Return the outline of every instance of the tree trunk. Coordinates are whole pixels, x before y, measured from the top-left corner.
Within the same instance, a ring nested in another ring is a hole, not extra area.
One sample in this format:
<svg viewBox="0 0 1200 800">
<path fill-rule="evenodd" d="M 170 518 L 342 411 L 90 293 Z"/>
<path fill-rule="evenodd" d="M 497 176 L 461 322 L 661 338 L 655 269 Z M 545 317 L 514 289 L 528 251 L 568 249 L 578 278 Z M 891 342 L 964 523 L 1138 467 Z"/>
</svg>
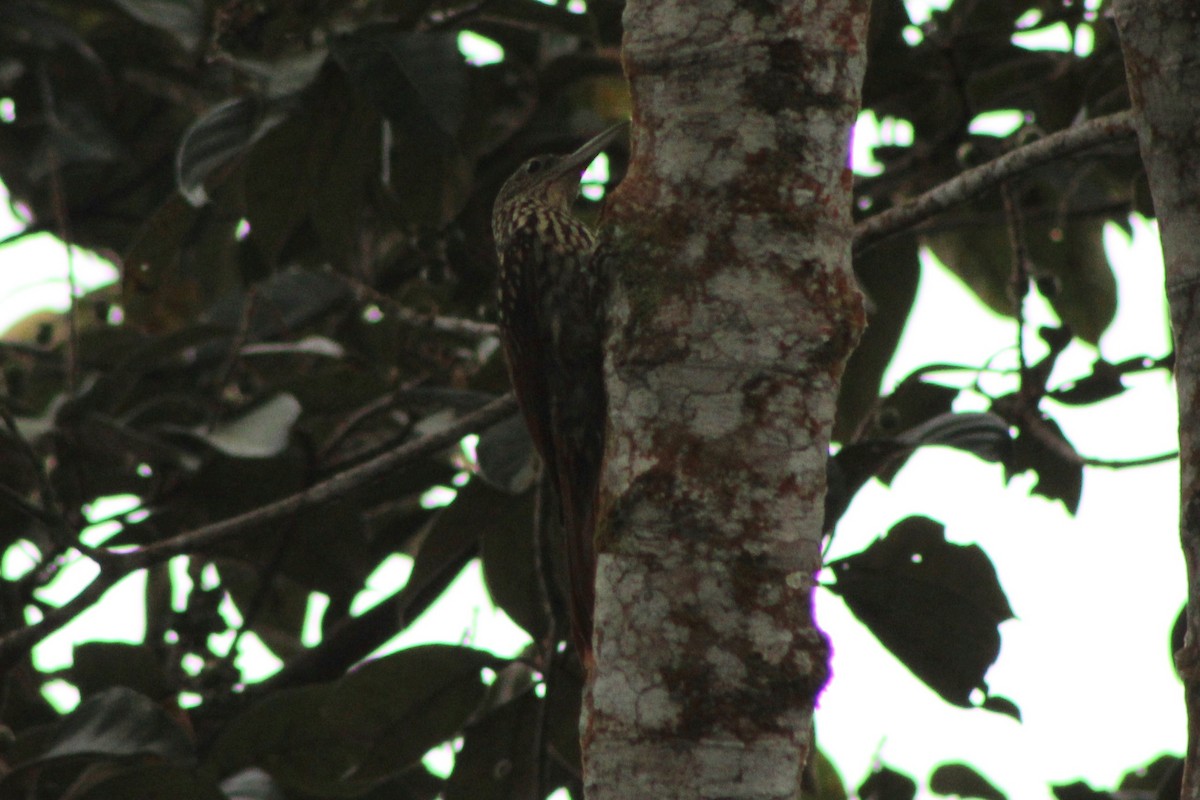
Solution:
<svg viewBox="0 0 1200 800">
<path fill-rule="evenodd" d="M 699 4 L 686 0 L 629 0 L 625 12 L 624 64 L 634 100 L 633 157 L 629 172 L 610 203 L 601 234 L 602 264 L 612 277 L 607 376 L 610 413 L 597 545 L 596 665 L 585 701 L 583 738 L 587 795 L 591 800 L 686 797 L 795 798 L 811 744 L 811 709 L 827 675 L 828 646 L 811 617 L 811 593 L 819 566 L 827 449 L 840 375 L 864 323 L 862 301 L 850 268 L 851 186 L 847 147 L 864 68 L 867 1 Z"/>
<path fill-rule="evenodd" d="M 1175 375 L 1178 399 L 1181 484 L 1180 531 L 1188 574 L 1187 634 L 1183 649 L 1176 654 L 1176 665 L 1185 685 L 1189 732 L 1182 797 L 1200 799 L 1200 519 L 1200 341 L 1200 93 L 1200 60 L 1195 49 L 1200 39 L 1200 11 L 1195 3 L 1176 0 L 1118 0 L 1115 7 L 1142 156 L 1159 225 L 1166 270 L 1166 289 L 1175 344 Z"/>
</svg>

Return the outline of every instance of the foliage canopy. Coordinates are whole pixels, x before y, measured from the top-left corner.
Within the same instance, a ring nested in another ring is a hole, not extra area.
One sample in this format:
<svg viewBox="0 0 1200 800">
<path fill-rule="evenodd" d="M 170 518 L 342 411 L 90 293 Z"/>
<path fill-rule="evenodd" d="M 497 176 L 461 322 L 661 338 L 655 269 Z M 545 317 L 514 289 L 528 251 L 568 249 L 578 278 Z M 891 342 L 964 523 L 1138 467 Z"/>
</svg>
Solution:
<svg viewBox="0 0 1200 800">
<path fill-rule="evenodd" d="M 7 671 L 3 719 L 12 735 L 0 795 L 52 797 L 514 797 L 579 785 L 579 666 L 553 643 L 565 633 L 559 552 L 536 536 L 535 465 L 521 425 L 513 415 L 482 430 L 475 459 L 457 446 L 424 451 L 299 512 L 251 517 L 233 534 L 136 561 L 83 544 L 87 507 L 103 496 L 135 494 L 141 503 L 102 546 L 134 552 L 295 495 L 484 406 L 508 390 L 494 332 L 491 200 L 504 177 L 530 153 L 565 150 L 629 109 L 619 58 L 621 2 L 549 5 L 529 0 L 254 3 L 236 0 L 10 0 L 0 6 L 0 93 L 9 109 L 0 130 L 0 176 L 29 227 L 107 255 L 122 267 L 121 285 L 82 298 L 67 329 L 3 346 L 5 430 L 0 438 L 0 548 L 33 548 L 38 566 L 3 582 L 0 663 Z M 1122 375 L 1171 366 L 1168 354 L 1095 367 L 1067 385 L 1049 385 L 1051 367 L 1073 336 L 1095 344 L 1115 313 L 1115 283 L 1100 240 L 1103 224 L 1153 212 L 1133 142 L 1045 166 L 857 254 L 855 268 L 872 302 L 871 326 L 845 377 L 831 462 L 828 532 L 869 478 L 890 479 L 917 447 L 942 444 L 1038 477 L 1033 491 L 1077 509 L 1085 466 L 1042 403 L 1091 404 L 1123 392 Z M 1054 0 L 958 0 L 915 27 L 900 0 L 875 0 L 863 105 L 878 118 L 905 121 L 912 138 L 874 148 L 879 169 L 856 180 L 857 214 L 869 217 L 1033 139 L 1128 107 L 1121 54 L 1112 29 L 1089 3 Z M 1009 606 L 983 549 L 947 544 L 937 521 L 912 516 L 864 552 L 831 565 L 835 591 L 886 646 L 948 702 L 1018 716 L 1017 704 L 985 692 Z M 955 413 L 954 404 L 983 365 L 920 370 L 881 399 L 879 387 L 916 296 L 919 245 L 927 246 L 990 307 L 1023 323 L 1022 298 L 1040 291 L 1063 324 L 1039 332 L 1040 355 L 1014 371 L 1012 392 L 987 399 L 987 412 Z M 41 675 L 30 662 L 27 620 L 66 621 L 39 596 L 64 562 L 95 557 L 103 578 L 148 569 L 145 641 L 80 643 L 68 676 Z M 423 646 L 360 663 L 413 621 L 477 557 L 492 597 L 535 642 L 511 660 L 464 646 Z M 213 634 L 254 632 L 285 665 L 275 677 L 248 686 Z M 365 614 L 351 610 L 369 575 L 395 552 L 416 559 L 407 585 Z M 71 715 L 59 715 L 40 693 L 50 677 L 66 677 L 84 698 Z M 1035 51 L 1014 43 L 1014 35 L 1062 27 L 1075 49 Z M 994 796 L 953 764 L 930 784 L 937 792 Z M 1007 138 L 973 132 L 981 114 L 1015 111 L 1024 122 Z M 461 742 L 450 776 L 433 775 L 420 759 L 432 746 Z M 329 597 L 316 647 L 301 643 L 305 617 L 313 592 Z M 188 554 L 192 586 L 181 605 L 165 555 Z M 483 65 L 462 55 L 464 35 L 489 39 L 503 55 Z M 474 476 L 444 508 L 422 502 L 432 488 L 449 486 L 468 468 Z M 881 797 L 911 797 L 906 777 L 872 776 Z"/>
</svg>

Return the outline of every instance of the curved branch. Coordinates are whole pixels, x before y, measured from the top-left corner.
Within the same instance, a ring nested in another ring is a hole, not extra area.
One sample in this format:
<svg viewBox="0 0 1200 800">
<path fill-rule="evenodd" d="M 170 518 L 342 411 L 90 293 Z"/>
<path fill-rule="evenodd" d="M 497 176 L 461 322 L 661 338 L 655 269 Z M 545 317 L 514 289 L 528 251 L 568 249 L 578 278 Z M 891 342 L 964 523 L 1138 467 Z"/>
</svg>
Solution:
<svg viewBox="0 0 1200 800">
<path fill-rule="evenodd" d="M 465 318 L 445 316 L 434 313 L 423 313 L 407 307 L 385 293 L 358 279 L 344 275 L 339 277 L 355 293 L 386 309 L 398 321 L 409 326 L 446 333 L 475 337 L 498 336 L 499 326 L 494 323 Z"/>
<path fill-rule="evenodd" d="M 1082 463 L 1086 466 L 1113 469 L 1121 469 L 1153 465 L 1176 460 L 1179 456 L 1179 450 L 1148 456 L 1126 459 L 1105 459 L 1082 456 Z"/>
<path fill-rule="evenodd" d="M 494 424 L 517 410 L 516 399 L 510 393 L 463 417 L 445 429 L 410 442 L 314 485 L 307 489 L 251 511 L 192 530 L 123 555 L 109 554 L 101 562 L 101 574 L 64 605 L 47 612 L 39 622 L 0 637 L 0 675 L 39 643 L 98 601 L 105 592 L 123 578 L 136 571 L 244 533 L 263 523 L 293 514 L 307 507 L 330 499 L 412 461 L 452 445 L 468 434 Z"/>
<path fill-rule="evenodd" d="M 905 230 L 926 218 L 973 197 L 1011 177 L 1069 155 L 1105 144 L 1134 138 L 1135 132 L 1131 111 L 1123 111 L 1068 128 L 1021 147 L 985 164 L 968 170 L 909 201 L 862 221 L 855 226 L 853 250 L 857 253 L 885 238 Z"/>
<path fill-rule="evenodd" d="M 304 508 L 336 497 L 406 463 L 452 445 L 468 434 L 497 422 L 517 410 L 515 397 L 510 393 L 465 416 L 442 431 L 422 437 L 337 474 L 302 491 L 242 514 L 222 520 L 144 547 L 128 556 L 140 568 L 209 546 L 219 541 L 236 536 L 255 526 L 295 513 Z"/>
<path fill-rule="evenodd" d="M 14 630 L 0 638 L 0 674 L 5 674 L 35 646 L 70 622 L 100 599 L 114 584 L 134 570 L 130 569 L 104 567 L 99 576 L 63 605 L 47 611 L 41 620 L 32 625 Z"/>
</svg>

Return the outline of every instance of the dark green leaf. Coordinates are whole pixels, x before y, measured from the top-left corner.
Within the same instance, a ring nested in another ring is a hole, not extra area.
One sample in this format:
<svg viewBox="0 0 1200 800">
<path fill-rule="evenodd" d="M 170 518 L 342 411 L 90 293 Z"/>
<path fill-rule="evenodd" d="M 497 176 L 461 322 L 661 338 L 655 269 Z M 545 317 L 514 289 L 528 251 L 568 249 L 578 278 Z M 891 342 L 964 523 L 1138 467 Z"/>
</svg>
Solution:
<svg viewBox="0 0 1200 800">
<path fill-rule="evenodd" d="M 828 460 L 827 488 L 824 531 L 831 531 L 848 508 L 855 494 L 874 476 L 886 484 L 890 482 L 916 448 L 928 445 L 941 445 L 963 450 L 987 461 L 1007 463 L 1012 449 L 1012 439 L 1008 424 L 998 416 L 988 413 L 959 413 L 945 412 L 891 437 L 865 440 L 846 445 Z"/>
<path fill-rule="evenodd" d="M 100 61 L 81 33 L 49 7 L 41 3 L 23 2 L 7 2 L 0 5 L 0 29 L 13 32 L 38 48 L 48 52 L 60 46 L 70 50 L 85 61 L 94 65 Z"/>
<path fill-rule="evenodd" d="M 1115 796 L 1107 792 L 1097 791 L 1083 781 L 1077 781 L 1070 784 L 1054 785 L 1050 787 L 1057 800 L 1115 800 Z"/>
<path fill-rule="evenodd" d="M 442 800 L 445 781 L 432 773 L 422 764 L 416 765 L 379 784 L 362 796 L 360 800 Z"/>
<path fill-rule="evenodd" d="M 925 235 L 924 241 L 940 261 L 966 284 L 980 300 L 997 313 L 1012 317 L 1016 307 L 1011 292 L 1012 260 L 1011 249 L 1007 230 L 999 224 L 976 225 Z"/>
<path fill-rule="evenodd" d="M 872 800 L 913 800 L 916 794 L 916 783 L 908 776 L 893 770 L 885 766 L 878 766 L 857 789 L 857 797 Z"/>
<path fill-rule="evenodd" d="M 481 432 L 476 449 L 479 474 L 488 484 L 503 491 L 515 494 L 527 491 L 536 483 L 538 459 L 522 414 L 515 415 Z"/>
<path fill-rule="evenodd" d="M 151 647 L 117 642 L 103 642 L 98 641 L 76 644 L 73 650 L 73 665 L 70 672 L 71 677 L 84 699 L 115 686 L 124 686 L 150 698 L 165 698 L 171 690 L 160 661 L 160 657 Z"/>
<path fill-rule="evenodd" d="M 285 786 L 312 793 L 323 793 L 335 796 L 351 796 L 361 793 L 372 784 L 352 780 L 346 777 L 355 766 L 357 758 L 357 743 L 331 727 L 321 717 L 322 709 L 333 691 L 333 686 L 327 684 L 277 691 L 234 719 L 224 728 L 206 757 L 204 768 L 219 777 L 241 774 L 248 767 L 256 766 L 265 770 Z"/>
<path fill-rule="evenodd" d="M 231 58 L 233 62 L 248 74 L 257 78 L 260 94 L 270 100 L 280 100 L 299 94 L 309 87 L 320 72 L 328 57 L 327 48 L 310 43 L 304 49 L 275 60 L 265 62 L 255 58 Z"/>
<path fill-rule="evenodd" d="M 100 781 L 78 796 L 83 800 L 128 800 L 133 797 L 139 800 L 230 800 L 212 781 L 193 770 L 167 764 L 153 764 L 125 769 L 114 776 Z"/>
<path fill-rule="evenodd" d="M 836 767 L 820 748 L 816 748 L 806 767 L 805 783 L 801 795 L 802 800 L 847 800 L 848 794 L 844 783 Z M 812 787 L 809 786 L 808 778 L 811 774 Z"/>
<path fill-rule="evenodd" d="M 952 405 L 959 393 L 958 389 L 924 380 L 923 374 L 919 371 L 907 376 L 881 404 L 863 437 L 871 439 L 888 438 L 899 434 L 941 415 L 952 411 Z"/>
<path fill-rule="evenodd" d="M 468 69 L 468 89 L 465 113 L 459 140 L 465 154 L 483 155 L 494 151 L 514 136 L 536 107 L 538 90 L 533 74 L 510 61 Z M 534 4 L 543 8 L 551 8 L 534 0 Z"/>
<path fill-rule="evenodd" d="M 985 800 L 1006 800 L 1006 796 L 992 785 L 989 781 L 968 765 L 960 763 L 940 764 L 930 776 L 929 783 L 930 790 L 941 795 L 954 795 L 965 798 L 981 798 Z"/>
<path fill-rule="evenodd" d="M 257 137 L 247 157 L 244 173 L 246 216 L 250 224 L 249 239 L 269 267 L 282 262 L 296 262 L 314 267 L 329 262 L 344 268 L 357 242 L 353 233 L 363 223 L 362 215 L 371 191 L 381 185 L 380 144 L 383 139 L 380 117 L 360 96 L 348 90 L 346 77 L 333 67 L 324 69 L 303 97 L 303 103 L 280 125 Z M 314 234 L 325 252 L 311 252 Z"/>
<path fill-rule="evenodd" d="M 74 757 L 122 759 L 154 755 L 171 763 L 186 763 L 193 759 L 192 744 L 187 734 L 160 706 L 132 689 L 118 686 L 101 691 L 87 698 L 62 722 L 51 746 L 40 758 L 39 762 Z"/>
<path fill-rule="evenodd" d="M 539 755 L 534 751 L 538 740 L 539 706 L 542 701 L 530 690 L 519 697 L 493 710 L 482 719 L 465 729 L 462 749 L 456 755 L 454 769 L 448 780 L 445 793 L 446 800 L 506 800 L 519 797 L 535 797 L 537 789 L 537 766 Z"/>
<path fill-rule="evenodd" d="M 331 52 L 345 72 L 347 80 L 370 105 L 390 123 L 387 130 L 395 136 L 395 147 L 391 150 L 388 175 L 384 178 L 392 191 L 387 198 L 394 204 L 393 215 L 408 222 L 439 227 L 451 220 L 467 199 L 469 166 L 456 139 L 463 120 L 468 86 L 467 69 L 454 35 L 442 33 L 399 34 L 368 30 L 336 39 Z"/>
<path fill-rule="evenodd" d="M 247 155 L 244 176 L 245 214 L 250 226 L 248 240 L 268 266 L 275 268 L 285 247 L 309 217 L 314 193 L 321 178 L 322 165 L 329 153 L 329 140 L 322 141 L 321 134 L 335 130 L 345 115 L 345 104 L 331 102 L 321 117 L 315 119 L 311 107 L 306 106 L 261 137 Z M 325 100 L 325 93 L 320 91 L 328 82 L 319 80 L 314 92 L 318 100 Z"/>
<path fill-rule="evenodd" d="M 351 104 L 336 132 L 336 140 L 328 146 L 323 175 L 313 192 L 311 221 L 327 258 L 335 265 L 351 264 L 359 255 L 359 224 L 371 194 L 381 183 L 380 147 L 381 129 L 378 116 L 366 103 L 356 102 Z"/>
<path fill-rule="evenodd" d="M 855 272 L 868 299 L 868 326 L 846 366 L 839 392 L 837 414 L 833 438 L 837 441 L 851 441 L 878 401 L 880 383 L 896 349 L 915 298 L 920 269 L 916 239 L 910 235 L 892 239 L 855 256 Z"/>
<path fill-rule="evenodd" d="M 486 693 L 480 671 L 485 667 L 499 667 L 500 661 L 489 654 L 467 648 L 447 646 L 424 646 L 408 649 L 365 664 L 336 683 L 277 691 L 230 723 L 222 733 L 208 755 L 205 768 L 220 776 L 239 774 L 252 765 L 264 769 L 283 785 L 311 794 L 342 797 L 355 796 L 400 776 L 430 749 L 459 733 Z"/>
<path fill-rule="evenodd" d="M 435 33 L 394 34 L 366 30 L 340 39 L 334 43 L 333 54 L 350 77 L 352 84 L 359 90 L 416 145 L 457 134 L 463 116 L 466 85 L 466 66 L 453 34 Z"/>
<path fill-rule="evenodd" d="M 377 781 L 412 765 L 430 749 L 456 735 L 483 699 L 486 689 L 481 678 L 481 669 L 498 665 L 498 659 L 487 653 L 463 647 L 430 645 L 407 649 L 367 663 L 336 683 L 322 708 L 322 717 L 332 729 L 355 743 L 355 762 L 343 775 L 353 781 Z"/>
<path fill-rule="evenodd" d="M 1015 703 L 1008 699 L 997 695 L 989 695 L 980 706 L 983 709 L 1008 716 L 1018 722 L 1022 720 L 1020 709 Z"/>
<path fill-rule="evenodd" d="M 1013 616 L 990 560 L 979 546 L 947 543 L 942 525 L 925 517 L 910 517 L 894 525 L 887 536 L 876 540 L 866 551 L 829 564 L 837 583 L 828 587 L 843 597 L 849 608 L 888 649 L 918 677 L 951 704 L 973 707 L 972 694 L 978 689 L 986 697 L 985 672 L 998 656 L 1000 645 L 998 625 Z"/>
<path fill-rule="evenodd" d="M 296 396 L 304 407 L 307 415 L 330 415 L 346 419 L 388 392 L 389 387 L 384 376 L 362 370 L 348 358 L 334 363 L 327 362 L 322 368 L 315 368 L 280 381 L 279 387 Z M 372 431 L 374 439 L 381 445 L 386 441 L 388 434 L 398 437 L 403 429 L 403 424 L 387 425 L 391 420 L 383 419 L 387 432 Z M 429 485 L 450 480 L 453 474 L 443 476 L 440 470 L 438 475 L 430 475 L 427 479 Z M 339 436 L 339 430 L 335 429 L 333 437 Z M 347 440 L 343 438 L 336 441 L 345 444 Z"/>
<path fill-rule="evenodd" d="M 471 482 L 458 493 L 454 502 L 439 511 L 429 531 L 420 542 L 411 574 L 404 590 L 407 595 L 415 592 L 426 593 L 436 586 L 439 593 L 453 576 L 458 574 L 469 559 L 478 553 L 482 531 L 477 527 L 479 506 L 471 498 L 477 498 L 482 490 L 477 488 L 473 489 Z M 460 507 L 458 501 L 469 488 L 468 501 Z"/>
<path fill-rule="evenodd" d="M 148 25 L 167 31 L 176 37 L 186 50 L 192 51 L 196 49 L 205 31 L 205 21 L 207 14 L 203 0 L 111 0 L 136 19 Z"/>
<path fill-rule="evenodd" d="M 192 434 L 226 456 L 242 459 L 270 458 L 280 455 L 289 444 L 291 431 L 302 411 L 299 402 L 291 394 L 281 393 L 241 413 L 237 416 L 207 428 L 197 428 Z"/>
<path fill-rule="evenodd" d="M 1045 224 L 1031 227 L 1028 236 L 1029 253 L 1037 271 L 1034 275 L 1051 275 L 1057 283 L 1057 291 L 1049 300 L 1061 320 L 1078 337 L 1094 346 L 1115 317 L 1117 299 L 1115 279 L 1103 243 L 1104 219 L 1089 219 L 1055 225 Z"/>
<path fill-rule="evenodd" d="M 131 323 L 146 331 L 160 333 L 191 326 L 197 322 L 196 315 L 216 295 L 201 290 L 211 286 L 201 282 L 207 278 L 219 282 L 231 272 L 229 262 L 210 261 L 205 264 L 205 271 L 201 276 L 188 269 L 189 263 L 211 232 L 212 217 L 207 208 L 196 209 L 181 194 L 173 193 L 142 221 L 124 258 L 123 295 L 126 312 Z M 232 246 L 234 228 L 231 222 L 225 227 L 224 237 Z"/>
<path fill-rule="evenodd" d="M 254 96 L 248 95 L 230 99 L 217 104 L 196 120 L 185 132 L 176 156 L 176 179 L 179 190 L 193 206 L 200 206 L 209 201 L 205 181 L 213 172 L 228 163 L 248 146 L 260 122 L 261 104 Z"/>
<path fill-rule="evenodd" d="M 1031 278 L 1053 282 L 1055 290 L 1048 299 L 1063 323 L 1084 341 L 1095 344 L 1114 318 L 1116 307 L 1116 283 L 1102 243 L 1105 218 L 1060 219 L 1058 215 L 1049 219 L 1035 212 L 1044 206 L 1067 210 L 1072 203 L 1087 204 L 1085 199 L 1058 196 L 1060 191 L 1048 182 L 1037 187 L 1026 200 L 1028 218 L 1023 228 L 1024 242 L 1031 264 Z M 1009 234 L 995 196 L 950 215 L 957 225 L 924 237 L 936 256 L 994 311 L 1012 318 L 1017 308 L 1012 286 L 1013 258 Z M 1109 207 L 1113 202 L 1105 195 L 1093 202 Z M 1061 180 L 1069 181 L 1074 173 L 1061 174 Z"/>
<path fill-rule="evenodd" d="M 531 492 L 515 496 L 482 488 L 475 510 L 479 515 L 478 527 L 483 531 L 482 554 L 485 582 L 493 601 L 536 640 L 540 640 L 547 632 L 545 584 L 554 579 L 552 575 L 538 576 L 536 569 L 533 535 L 535 494 Z M 557 529 L 543 535 L 557 536 Z"/>
<path fill-rule="evenodd" d="M 571 650 L 565 650 L 555 658 L 547 684 L 545 729 L 546 733 L 546 744 L 555 762 L 561 764 L 566 771 L 577 778 L 581 778 L 583 770 L 580 736 L 580 719 L 583 690 L 583 679 L 582 668 L 576 655 Z"/>
<path fill-rule="evenodd" d="M 482 559 L 484 563 L 484 580 L 493 601 L 535 640 L 540 640 L 547 632 L 546 608 L 548 601 L 545 587 L 556 581 L 552 566 L 544 563 L 545 575 L 539 576 L 536 570 L 539 560 L 534 554 L 534 491 L 516 495 L 504 494 L 488 489 L 485 502 L 478 510 L 486 520 L 482 542 Z M 551 521 L 552 528 L 543 535 L 553 537 L 551 547 L 559 546 L 561 537 Z"/>
<path fill-rule="evenodd" d="M 308 611 L 310 592 L 301 584 L 285 575 L 269 575 L 242 561 L 222 560 L 218 565 L 222 584 L 241 613 L 249 628 L 280 658 L 287 659 L 302 652 L 301 636 Z M 268 586 L 263 586 L 263 581 L 269 581 Z"/>
<path fill-rule="evenodd" d="M 1068 512 L 1076 513 L 1082 495 L 1083 463 L 1071 444 L 1063 435 L 1058 425 L 1051 419 L 1044 417 L 1035 421 L 1025 420 L 1014 443 L 1011 461 L 1006 467 L 1006 481 L 1025 470 L 1033 470 L 1038 477 L 1032 491 L 1047 498 L 1061 501 Z"/>
<path fill-rule="evenodd" d="M 1098 359 L 1093 365 L 1092 373 L 1059 389 L 1048 392 L 1047 396 L 1058 402 L 1070 405 L 1089 405 L 1119 395 L 1125 391 L 1120 370 L 1102 359 Z"/>
<path fill-rule="evenodd" d="M 251 767 L 231 775 L 220 783 L 220 788 L 228 800 L 284 800 L 285 796 L 283 791 L 267 772 L 255 767 Z"/>
<path fill-rule="evenodd" d="M 1179 796 L 1181 786 L 1184 763 L 1182 758 L 1174 755 L 1162 755 L 1144 766 L 1126 773 L 1122 778 L 1118 786 L 1118 791 L 1127 796 L 1136 793 L 1153 793 L 1155 800 L 1167 800 Z"/>
<path fill-rule="evenodd" d="M 190 359 L 190 354 L 197 348 L 221 339 L 228 339 L 230 331 L 216 326 L 201 324 L 188 327 L 169 334 L 153 336 L 144 335 L 124 327 L 113 329 L 101 329 L 93 332 L 80 343 L 91 363 L 106 371 L 104 378 L 116 371 L 122 372 L 125 380 L 132 380 L 140 373 L 157 369 L 184 366 Z"/>
<path fill-rule="evenodd" d="M 212 519 L 218 519 L 247 511 L 269 501 L 296 492 L 304 485 L 303 463 L 294 448 L 272 458 L 233 458 L 216 451 L 208 454 L 203 464 L 190 483 L 191 497 L 197 511 Z M 256 543 L 244 541 L 240 544 L 252 545 Z M 176 503 L 181 506 L 183 498 L 179 498 Z"/>
<path fill-rule="evenodd" d="M 298 268 L 282 270 L 255 284 L 252 291 L 238 291 L 224 295 L 205 311 L 204 317 L 206 321 L 233 331 L 243 324 L 247 325 L 247 335 L 253 340 L 268 339 L 288 335 L 311 324 L 333 309 L 341 306 L 350 296 L 347 282 L 340 277 L 316 270 Z"/>
</svg>

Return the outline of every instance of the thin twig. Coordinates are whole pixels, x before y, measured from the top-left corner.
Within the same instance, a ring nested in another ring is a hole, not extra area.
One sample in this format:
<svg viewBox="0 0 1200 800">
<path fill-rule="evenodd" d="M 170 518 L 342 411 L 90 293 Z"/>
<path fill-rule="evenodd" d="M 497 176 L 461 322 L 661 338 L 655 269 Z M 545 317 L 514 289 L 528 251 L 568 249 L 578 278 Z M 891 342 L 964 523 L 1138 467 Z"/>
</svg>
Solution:
<svg viewBox="0 0 1200 800">
<path fill-rule="evenodd" d="M 497 335 L 499 330 L 496 324 L 469 319 L 436 315 L 425 315 L 400 306 L 395 306 L 393 312 L 398 320 L 413 327 L 428 328 L 439 332 L 464 335 L 480 338 Z"/>
<path fill-rule="evenodd" d="M 316 456 L 316 462 L 323 465 L 334 449 L 338 447 L 344 439 L 360 425 L 376 415 L 390 410 L 395 403 L 395 396 L 391 394 L 384 394 L 353 411 L 337 424 L 318 449 Z"/>
<path fill-rule="evenodd" d="M 492 4 L 497 0 L 475 0 L 477 1 L 452 13 L 436 18 L 432 16 L 427 23 L 426 30 L 432 31 L 456 28 L 479 14 L 488 6 Z"/>
<path fill-rule="evenodd" d="M 1002 203 L 1006 219 L 1012 258 L 1012 271 L 1010 282 L 1012 293 L 1014 317 L 1017 325 L 1017 355 L 1023 390 L 1028 377 L 1029 369 L 1025 351 L 1025 324 L 1024 303 L 1029 291 L 1030 272 L 1029 267 L 1029 256 L 1023 217 L 1011 181 L 1003 181 L 1000 186 Z M 1045 387 L 1038 387 L 1039 394 L 1045 392 Z"/>
<path fill-rule="evenodd" d="M 854 228 L 854 252 L 859 252 L 887 237 L 908 229 L 922 220 L 980 194 L 1009 178 L 1072 154 L 1102 145 L 1133 138 L 1135 131 L 1131 112 L 1126 111 L 1093 120 L 1058 132 L 1008 153 L 984 165 L 968 170 L 911 200 L 860 222 Z"/>
<path fill-rule="evenodd" d="M 1115 469 L 1131 468 L 1152 465 L 1171 461 L 1179 458 L 1179 450 L 1171 452 L 1131 459 L 1104 459 L 1088 457 L 1082 457 L 1082 462 L 1085 466 Z"/>
<path fill-rule="evenodd" d="M 360 298 L 364 298 L 383 308 L 397 320 L 411 327 L 422 329 L 481 338 L 498 335 L 498 328 L 497 324 L 463 318 L 421 313 L 407 307 L 362 281 L 348 276 L 340 276 Z"/>
<path fill-rule="evenodd" d="M 1131 202 L 1127 200 L 1089 205 L 1079 205 L 1065 211 L 1060 204 L 1053 208 L 1024 208 L 1024 217 L 1028 223 L 1049 222 L 1058 227 L 1072 221 L 1081 220 L 1109 219 L 1115 216 L 1128 216 L 1133 211 Z M 910 229 L 922 235 L 968 230 L 998 224 L 998 215 L 990 212 L 974 212 L 965 207 L 956 210 L 952 216 L 931 218 L 914 226 Z"/>
</svg>

